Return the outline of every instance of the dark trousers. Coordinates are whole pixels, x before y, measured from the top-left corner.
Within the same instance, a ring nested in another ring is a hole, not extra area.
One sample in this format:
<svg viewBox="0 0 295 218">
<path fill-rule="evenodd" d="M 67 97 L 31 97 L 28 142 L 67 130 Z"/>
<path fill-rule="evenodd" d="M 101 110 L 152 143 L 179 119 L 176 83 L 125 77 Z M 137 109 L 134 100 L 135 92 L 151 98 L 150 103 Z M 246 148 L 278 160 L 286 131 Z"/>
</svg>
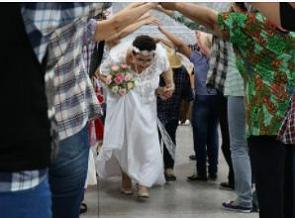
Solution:
<svg viewBox="0 0 295 218">
<path fill-rule="evenodd" d="M 230 146 L 229 131 L 228 125 L 227 106 L 227 98 L 225 97 L 221 94 L 219 94 L 218 103 L 218 114 L 220 125 L 221 132 L 222 138 L 222 143 L 221 147 L 225 160 L 226 161 L 229 168 L 228 179 L 228 183 L 234 185 L 234 174 L 232 162 Z"/>
<path fill-rule="evenodd" d="M 294 145 L 284 145 L 278 141 L 274 136 L 251 136 L 248 141 L 249 144 L 251 161 L 253 165 L 253 172 L 255 176 L 256 188 L 260 212 L 259 211 L 260 218 L 294 218 L 294 153 Z"/>
<path fill-rule="evenodd" d="M 174 143 L 176 146 L 176 132 L 178 125 L 178 120 L 170 120 L 165 124 L 165 128 L 171 139 Z M 173 170 L 174 166 L 174 162 L 175 163 L 165 146 L 164 147 L 164 165 L 165 169 L 172 168 Z"/>
<path fill-rule="evenodd" d="M 217 95 L 196 95 L 194 102 L 192 114 L 192 124 L 193 130 L 194 148 L 195 152 L 197 161 L 197 172 L 199 176 L 207 176 L 207 155 L 208 157 L 209 167 L 208 171 L 211 176 L 215 176 L 217 174 L 218 156 L 218 133 L 217 129 L 218 121 L 217 109 L 216 104 L 218 97 Z"/>
</svg>

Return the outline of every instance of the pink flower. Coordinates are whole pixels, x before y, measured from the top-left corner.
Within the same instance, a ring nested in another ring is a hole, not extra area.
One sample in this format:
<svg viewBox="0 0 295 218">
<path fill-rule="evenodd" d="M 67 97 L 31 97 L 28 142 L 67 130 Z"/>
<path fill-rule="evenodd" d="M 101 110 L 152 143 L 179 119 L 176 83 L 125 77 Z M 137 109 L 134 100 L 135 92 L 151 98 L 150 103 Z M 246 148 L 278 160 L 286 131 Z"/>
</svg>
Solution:
<svg viewBox="0 0 295 218">
<path fill-rule="evenodd" d="M 125 81 L 130 81 L 132 78 L 131 74 L 126 74 L 125 77 Z"/>
<path fill-rule="evenodd" d="M 122 73 L 118 73 L 115 77 L 115 79 L 114 80 L 117 85 L 121 84 L 122 83 L 124 79 L 124 75 Z"/>
<path fill-rule="evenodd" d="M 111 67 L 112 71 L 118 71 L 119 70 L 119 66 L 118 65 L 114 65 Z"/>
<path fill-rule="evenodd" d="M 124 89 L 120 89 L 119 91 L 119 95 L 122 96 L 123 96 L 127 93 L 126 89 L 122 88 Z"/>
<path fill-rule="evenodd" d="M 124 71 L 125 70 L 129 67 L 125 64 L 122 64 L 121 67 Z"/>
</svg>

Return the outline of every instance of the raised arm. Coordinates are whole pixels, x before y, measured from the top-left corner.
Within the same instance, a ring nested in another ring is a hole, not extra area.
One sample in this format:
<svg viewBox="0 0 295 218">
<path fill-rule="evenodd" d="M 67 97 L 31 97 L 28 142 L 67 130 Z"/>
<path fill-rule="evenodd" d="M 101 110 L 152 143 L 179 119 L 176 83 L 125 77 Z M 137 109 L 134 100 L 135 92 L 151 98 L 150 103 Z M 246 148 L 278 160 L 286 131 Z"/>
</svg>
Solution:
<svg viewBox="0 0 295 218">
<path fill-rule="evenodd" d="M 183 54 L 187 57 L 190 58 L 192 52 L 191 50 L 183 41 L 173 34 L 165 29 L 161 26 L 159 26 L 159 30 L 173 43 L 175 47 L 179 52 Z"/>
<path fill-rule="evenodd" d="M 120 32 L 115 34 L 115 35 L 105 41 L 108 41 L 106 42 L 117 41 L 127 36 L 135 31 L 141 27 L 145 25 L 154 24 L 158 24 L 159 22 L 155 17 L 151 16 L 147 16 L 147 17 L 140 18 L 137 22 L 130 25 L 124 29 Z"/>
<path fill-rule="evenodd" d="M 170 48 L 175 49 L 175 47 L 173 43 L 169 40 L 164 39 L 159 37 L 153 39 L 158 43 L 161 43 L 166 46 Z"/>
<path fill-rule="evenodd" d="M 202 6 L 195 4 L 189 3 L 175 2 L 171 2 L 169 3 L 161 3 L 161 5 L 164 9 L 169 10 L 174 10 L 179 12 L 185 16 L 198 23 L 206 27 L 212 31 L 218 36 L 223 38 L 227 38 L 226 37 L 220 29 L 217 24 L 217 14 L 218 12 L 214 10 L 204 6 Z"/>
<path fill-rule="evenodd" d="M 280 4 L 288 4 L 294 9 L 293 14 L 293 20 L 295 16 L 295 3 L 287 2 L 288 3 L 272 2 L 250 2 L 247 4 L 249 4 L 256 8 L 272 22 L 276 25 L 281 28 L 284 28 L 281 18 L 282 18 L 281 9 L 282 5 Z M 291 21 L 294 22 L 294 21 L 295 20 Z"/>
<path fill-rule="evenodd" d="M 148 11 L 155 8 L 157 4 L 158 3 L 146 3 L 138 6 L 134 8 L 131 8 L 127 10 L 124 10 L 114 15 L 110 20 L 98 21 L 96 30 L 95 35 L 95 40 L 98 41 L 102 41 L 111 37 L 117 33 L 122 31 L 125 28 L 131 24 L 132 24 Z"/>
</svg>

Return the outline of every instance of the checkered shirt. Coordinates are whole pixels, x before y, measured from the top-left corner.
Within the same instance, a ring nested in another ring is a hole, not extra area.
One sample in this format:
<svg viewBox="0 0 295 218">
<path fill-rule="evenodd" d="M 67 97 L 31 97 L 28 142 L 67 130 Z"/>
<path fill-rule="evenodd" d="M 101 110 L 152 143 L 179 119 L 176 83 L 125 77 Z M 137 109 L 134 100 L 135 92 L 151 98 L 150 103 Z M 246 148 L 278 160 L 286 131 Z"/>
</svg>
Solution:
<svg viewBox="0 0 295 218">
<path fill-rule="evenodd" d="M 289 107 L 278 134 L 278 139 L 284 143 L 285 144 L 295 144 L 295 96 L 293 93 L 293 97 L 292 95 L 290 105 Z"/>
<path fill-rule="evenodd" d="M 224 91 L 224 86 L 226 78 L 226 76 L 228 68 L 228 51 L 230 51 L 231 43 L 228 42 L 224 40 L 220 39 L 215 36 L 213 38 L 213 44 L 211 52 L 211 56 L 209 62 L 209 69 L 207 79 L 207 86 L 218 90 L 223 93 Z"/>
<path fill-rule="evenodd" d="M 66 138 L 80 131 L 86 124 L 88 119 L 100 113 L 100 107 L 95 96 L 90 80 L 87 75 L 87 71 L 86 67 L 82 66 L 82 47 L 90 43 L 96 27 L 94 19 L 88 22 L 88 19 L 101 12 L 103 8 L 103 3 L 41 3 L 22 3 L 22 14 L 27 33 L 38 60 L 41 63 L 46 55 L 48 63 L 48 68 L 45 76 L 46 92 L 48 104 L 48 114 L 51 121 L 52 134 L 54 141 L 54 145 L 58 144 L 57 140 Z M 32 188 L 41 183 L 47 173 L 44 174 L 44 170 L 33 170 L 29 171 L 0 173 L 0 191 L 18 191 Z"/>
<path fill-rule="evenodd" d="M 103 7 L 103 3 L 38 3 L 34 4 L 30 4 L 24 4 L 23 14 L 28 34 L 39 61 L 43 60 L 46 53 L 47 55 L 47 71 L 45 77 L 47 99 L 48 101 L 48 114 L 52 121 L 53 135 L 60 140 L 62 140 L 75 134 L 81 130 L 86 124 L 89 119 L 101 113 L 101 111 L 93 90 L 91 82 L 87 74 L 88 70 L 86 66 L 87 60 L 83 61 L 82 52 L 83 48 L 92 42 L 93 35 L 96 29 L 96 21 L 88 19 L 102 12 Z M 38 34 L 42 36 L 37 41 L 35 38 Z"/>
<path fill-rule="evenodd" d="M 21 191 L 36 187 L 38 185 L 47 177 L 48 171 L 47 169 L 42 169 L 44 170 L 25 171 L 10 173 L 12 172 L 0 172 L 0 193 L 6 192 L 10 192 Z"/>
<path fill-rule="evenodd" d="M 174 70 L 173 76 L 174 78 L 175 87 L 175 91 L 172 96 L 172 97 L 167 100 L 163 100 L 158 97 L 157 100 L 157 107 L 158 117 L 163 124 L 165 124 L 169 121 L 174 120 L 179 120 L 180 112 L 181 100 L 192 101 L 193 99 L 193 94 L 191 86 L 190 81 L 189 75 L 186 69 L 182 66 L 181 68 Z M 162 77 L 160 81 L 160 86 L 164 86 L 166 84 L 165 83 Z"/>
</svg>

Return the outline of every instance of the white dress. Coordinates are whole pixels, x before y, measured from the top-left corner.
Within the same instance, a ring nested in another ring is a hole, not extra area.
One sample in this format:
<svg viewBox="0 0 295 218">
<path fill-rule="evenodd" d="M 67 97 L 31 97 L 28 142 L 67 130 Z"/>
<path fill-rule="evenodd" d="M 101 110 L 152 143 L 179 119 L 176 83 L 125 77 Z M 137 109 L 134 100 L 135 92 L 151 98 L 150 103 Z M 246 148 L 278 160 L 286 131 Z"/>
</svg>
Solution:
<svg viewBox="0 0 295 218">
<path fill-rule="evenodd" d="M 140 74 L 133 73 L 137 80 L 135 88 L 126 95 L 121 98 L 107 90 L 107 108 L 103 146 L 99 156 L 97 165 L 99 176 L 105 177 L 113 174 L 107 170 L 114 170 L 107 167 L 113 154 L 120 167 L 134 181 L 139 184 L 149 187 L 155 184 L 163 184 L 165 181 L 163 170 L 163 158 L 161 152 L 159 141 L 157 123 L 157 104 L 155 91 L 159 84 L 159 77 L 162 72 L 169 70 L 169 63 L 164 48 L 157 44 L 157 47 L 153 64 Z M 112 64 L 125 63 L 127 51 L 132 42 L 126 42 L 115 47 L 110 51 L 110 55 L 103 63 L 100 70 L 102 74 L 107 75 Z"/>
</svg>

